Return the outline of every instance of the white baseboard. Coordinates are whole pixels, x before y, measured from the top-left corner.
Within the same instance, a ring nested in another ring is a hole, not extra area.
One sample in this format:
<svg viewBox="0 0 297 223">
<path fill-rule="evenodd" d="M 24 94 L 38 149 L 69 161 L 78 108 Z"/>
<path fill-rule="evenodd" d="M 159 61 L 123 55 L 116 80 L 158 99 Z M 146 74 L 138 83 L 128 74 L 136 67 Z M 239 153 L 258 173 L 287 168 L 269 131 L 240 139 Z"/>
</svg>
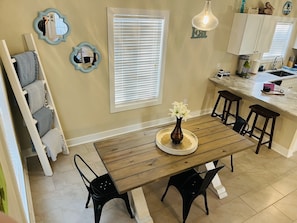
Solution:
<svg viewBox="0 0 297 223">
<path fill-rule="evenodd" d="M 67 139 L 66 142 L 69 147 L 83 144 L 100 140 L 111 137 L 130 132 L 139 130 L 150 127 L 161 125 L 168 124 L 173 122 L 173 120 L 170 116 L 165 118 L 159 119 L 141 123 L 136 124 L 119 128 L 101 132 L 83 136 L 70 139 Z M 191 117 L 197 117 L 205 114 L 209 114 L 211 112 L 208 110 L 200 110 L 202 111 L 191 112 Z"/>
<path fill-rule="evenodd" d="M 288 158 L 292 156 L 293 154 L 289 149 L 282 146 L 278 144 L 273 142 L 271 148 L 273 150 L 285 157 Z"/>
</svg>

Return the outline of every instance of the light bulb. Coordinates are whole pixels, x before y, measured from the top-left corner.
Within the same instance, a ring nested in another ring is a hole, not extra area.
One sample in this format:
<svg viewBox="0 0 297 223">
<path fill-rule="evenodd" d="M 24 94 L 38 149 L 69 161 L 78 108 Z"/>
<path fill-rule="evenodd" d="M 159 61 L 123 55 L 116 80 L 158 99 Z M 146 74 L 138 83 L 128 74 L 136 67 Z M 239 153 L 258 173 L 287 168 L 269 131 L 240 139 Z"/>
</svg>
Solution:
<svg viewBox="0 0 297 223">
<path fill-rule="evenodd" d="M 211 2 L 210 0 L 206 0 L 206 2 L 203 11 L 199 14 L 195 16 L 194 17 L 192 20 L 192 26 L 199 30 L 205 31 L 209 31 L 215 29 L 217 26 L 219 22 L 217 18 L 213 15 L 211 8 Z"/>
<path fill-rule="evenodd" d="M 203 24 L 207 25 L 209 21 L 209 16 L 207 15 L 206 14 L 203 18 Z"/>
</svg>

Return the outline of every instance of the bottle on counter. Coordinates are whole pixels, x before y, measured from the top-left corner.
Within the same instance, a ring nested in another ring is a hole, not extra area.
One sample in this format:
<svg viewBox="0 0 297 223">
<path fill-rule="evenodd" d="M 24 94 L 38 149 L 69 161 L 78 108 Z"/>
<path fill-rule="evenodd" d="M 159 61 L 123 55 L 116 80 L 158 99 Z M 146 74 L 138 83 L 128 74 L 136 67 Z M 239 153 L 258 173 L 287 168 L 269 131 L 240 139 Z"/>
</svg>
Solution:
<svg viewBox="0 0 297 223">
<path fill-rule="evenodd" d="M 294 56 L 290 56 L 288 61 L 287 66 L 291 68 L 294 66 L 295 57 Z"/>
</svg>

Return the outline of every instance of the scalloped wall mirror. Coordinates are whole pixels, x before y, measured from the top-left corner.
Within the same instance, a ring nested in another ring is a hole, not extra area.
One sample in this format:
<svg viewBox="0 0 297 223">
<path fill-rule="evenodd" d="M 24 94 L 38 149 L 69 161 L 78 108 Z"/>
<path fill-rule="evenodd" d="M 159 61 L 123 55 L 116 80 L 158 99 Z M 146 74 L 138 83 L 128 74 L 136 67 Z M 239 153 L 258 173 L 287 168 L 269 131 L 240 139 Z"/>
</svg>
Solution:
<svg viewBox="0 0 297 223">
<path fill-rule="evenodd" d="M 70 55 L 70 60 L 73 65 L 74 65 L 75 69 L 79 70 L 85 73 L 87 73 L 97 68 L 101 60 L 101 55 L 97 49 L 91 44 L 87 42 L 81 42 L 77 47 L 73 47 L 73 51 Z"/>
<path fill-rule="evenodd" d="M 39 36 L 39 38 L 44 40 L 50 44 L 58 44 L 61 42 L 66 40 L 66 38 L 70 33 L 70 27 L 68 22 L 66 19 L 57 9 L 49 8 L 42 12 L 38 12 L 38 17 L 34 19 L 33 25 L 35 30 Z"/>
</svg>

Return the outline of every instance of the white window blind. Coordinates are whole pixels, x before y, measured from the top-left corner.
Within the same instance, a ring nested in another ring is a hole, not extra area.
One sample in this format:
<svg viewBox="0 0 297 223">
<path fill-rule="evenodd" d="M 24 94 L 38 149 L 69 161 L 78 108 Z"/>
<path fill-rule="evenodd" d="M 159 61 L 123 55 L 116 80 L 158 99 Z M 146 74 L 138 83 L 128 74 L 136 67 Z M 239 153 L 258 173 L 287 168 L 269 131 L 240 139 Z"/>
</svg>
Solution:
<svg viewBox="0 0 297 223">
<path fill-rule="evenodd" d="M 286 53 L 291 34 L 293 23 L 289 22 L 277 22 L 273 38 L 272 43 L 270 49 L 270 51 L 266 53 L 264 53 L 262 59 L 267 60 L 271 60 L 275 58 L 276 56 L 280 56 L 283 58 L 284 58 Z"/>
<path fill-rule="evenodd" d="M 111 88 L 111 111 L 114 112 L 148 106 L 160 103 L 162 94 L 161 89 L 164 69 L 165 51 L 167 35 L 168 17 L 167 13 L 152 11 L 131 11 L 109 8 L 109 59 Z"/>
</svg>

